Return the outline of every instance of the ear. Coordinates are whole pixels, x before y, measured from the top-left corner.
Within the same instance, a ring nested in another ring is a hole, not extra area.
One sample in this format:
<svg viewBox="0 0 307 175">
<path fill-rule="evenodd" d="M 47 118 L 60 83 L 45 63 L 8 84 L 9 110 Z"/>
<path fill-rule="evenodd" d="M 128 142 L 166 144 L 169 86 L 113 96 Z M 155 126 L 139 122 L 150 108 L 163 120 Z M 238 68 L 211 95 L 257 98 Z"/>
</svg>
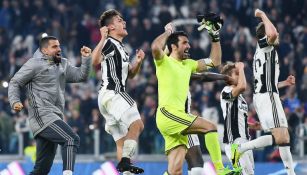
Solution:
<svg viewBox="0 0 307 175">
<path fill-rule="evenodd" d="M 42 48 L 41 51 L 42 53 L 46 55 L 47 53 L 46 48 Z"/>
<path fill-rule="evenodd" d="M 116 27 L 112 24 L 109 24 L 108 27 L 109 30 L 114 30 L 115 28 Z"/>
<path fill-rule="evenodd" d="M 177 46 L 175 44 L 171 44 L 172 51 L 177 50 Z"/>
</svg>

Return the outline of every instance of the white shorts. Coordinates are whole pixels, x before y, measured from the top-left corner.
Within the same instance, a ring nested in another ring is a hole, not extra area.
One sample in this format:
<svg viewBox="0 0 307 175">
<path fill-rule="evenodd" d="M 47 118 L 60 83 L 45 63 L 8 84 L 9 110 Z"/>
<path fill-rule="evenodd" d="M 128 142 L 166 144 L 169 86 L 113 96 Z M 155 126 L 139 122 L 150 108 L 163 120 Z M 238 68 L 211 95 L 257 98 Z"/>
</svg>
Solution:
<svg viewBox="0 0 307 175">
<path fill-rule="evenodd" d="M 200 144 L 199 139 L 197 134 L 189 134 L 188 137 L 188 146 L 187 144 L 188 148 L 188 149 L 194 146 L 199 146 Z"/>
<path fill-rule="evenodd" d="M 105 128 L 106 132 L 107 132 L 112 135 L 115 141 L 116 141 L 122 138 L 127 134 L 129 126 L 135 121 L 141 118 L 137 108 L 137 105 L 133 99 L 125 92 L 116 92 L 112 90 L 100 90 L 98 96 L 98 103 L 99 109 L 106 121 Z"/>
<path fill-rule="evenodd" d="M 252 150 L 248 150 L 250 151 L 246 151 L 241 157 L 239 161 L 239 164 L 242 168 L 242 174 L 245 175 L 254 175 L 254 168 L 255 170 L 253 154 Z M 231 144 L 224 144 L 225 148 L 225 151 L 226 155 L 229 159 L 231 162 Z M 242 138 L 238 138 L 236 139 L 235 139 L 234 143 L 238 144 L 247 142 L 249 140 Z"/>
<path fill-rule="evenodd" d="M 254 106 L 261 124 L 262 129 L 264 130 L 268 130 L 273 128 L 288 127 L 288 125 L 286 117 L 279 96 L 279 94 L 275 93 L 268 92 L 264 93 L 260 93 L 254 94 L 253 99 Z"/>
</svg>

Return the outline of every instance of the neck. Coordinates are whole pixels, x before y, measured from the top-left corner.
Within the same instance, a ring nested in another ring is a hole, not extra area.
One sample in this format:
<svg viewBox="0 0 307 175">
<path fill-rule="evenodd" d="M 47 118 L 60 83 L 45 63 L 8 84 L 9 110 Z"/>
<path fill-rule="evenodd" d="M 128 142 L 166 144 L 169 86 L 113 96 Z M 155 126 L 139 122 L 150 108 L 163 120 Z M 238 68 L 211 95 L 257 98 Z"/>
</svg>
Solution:
<svg viewBox="0 0 307 175">
<path fill-rule="evenodd" d="M 183 60 L 179 59 L 179 57 L 178 53 L 171 52 L 173 53 L 170 54 L 170 58 L 171 57 L 178 61 L 182 61 Z"/>
<path fill-rule="evenodd" d="M 121 42 L 122 42 L 123 38 L 123 37 L 118 35 L 112 34 L 109 35 L 109 36 Z"/>
</svg>

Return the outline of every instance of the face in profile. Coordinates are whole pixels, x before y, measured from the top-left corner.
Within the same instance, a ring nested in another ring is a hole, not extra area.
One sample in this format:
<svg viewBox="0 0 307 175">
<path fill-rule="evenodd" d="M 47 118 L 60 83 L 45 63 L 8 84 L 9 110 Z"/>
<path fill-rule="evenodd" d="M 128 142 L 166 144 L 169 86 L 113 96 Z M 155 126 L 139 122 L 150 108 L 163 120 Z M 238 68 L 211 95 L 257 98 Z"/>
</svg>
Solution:
<svg viewBox="0 0 307 175">
<path fill-rule="evenodd" d="M 118 15 L 117 15 L 113 17 L 112 23 L 110 23 L 108 28 L 110 29 L 108 30 L 113 30 L 116 34 L 117 35 L 122 36 L 120 37 L 124 37 L 128 35 L 128 33 L 126 29 L 126 21 L 122 20 L 124 19 Z"/>
<path fill-rule="evenodd" d="M 189 41 L 187 37 L 185 36 L 179 36 L 178 39 L 179 39 L 178 44 L 177 50 L 179 58 L 183 59 L 181 60 L 188 59 L 190 56 L 189 52 L 190 46 Z"/>
</svg>

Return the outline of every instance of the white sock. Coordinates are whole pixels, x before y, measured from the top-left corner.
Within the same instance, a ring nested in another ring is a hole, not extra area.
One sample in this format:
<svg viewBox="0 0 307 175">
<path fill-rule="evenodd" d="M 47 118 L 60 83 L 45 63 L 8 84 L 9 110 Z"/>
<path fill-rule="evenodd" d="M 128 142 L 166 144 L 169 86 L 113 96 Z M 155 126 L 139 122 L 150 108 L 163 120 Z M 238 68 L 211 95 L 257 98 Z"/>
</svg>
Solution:
<svg viewBox="0 0 307 175">
<path fill-rule="evenodd" d="M 74 173 L 70 170 L 64 170 L 63 173 L 63 175 L 72 175 Z"/>
<path fill-rule="evenodd" d="M 134 175 L 134 174 L 128 171 L 126 171 L 122 173 L 124 174 L 122 175 Z"/>
<path fill-rule="evenodd" d="M 189 169 L 188 171 L 188 175 L 191 175 L 191 171 Z"/>
<path fill-rule="evenodd" d="M 131 158 L 135 153 L 137 145 L 137 142 L 134 140 L 125 140 L 124 143 L 122 157 L 124 157 Z"/>
<path fill-rule="evenodd" d="M 287 174 L 290 175 L 295 175 L 294 169 L 292 156 L 290 150 L 290 146 L 280 146 L 279 149 L 281 158 L 285 167 L 287 171 Z"/>
<path fill-rule="evenodd" d="M 201 167 L 195 167 L 191 169 L 191 175 L 202 175 L 203 173 L 203 168 Z"/>
<path fill-rule="evenodd" d="M 273 136 L 271 135 L 267 135 L 259 137 L 257 139 L 251 140 L 251 141 L 240 144 L 240 145 L 238 149 L 239 152 L 244 153 L 246 151 L 256 149 L 256 148 L 260 148 L 274 144 L 273 143 Z"/>
</svg>

